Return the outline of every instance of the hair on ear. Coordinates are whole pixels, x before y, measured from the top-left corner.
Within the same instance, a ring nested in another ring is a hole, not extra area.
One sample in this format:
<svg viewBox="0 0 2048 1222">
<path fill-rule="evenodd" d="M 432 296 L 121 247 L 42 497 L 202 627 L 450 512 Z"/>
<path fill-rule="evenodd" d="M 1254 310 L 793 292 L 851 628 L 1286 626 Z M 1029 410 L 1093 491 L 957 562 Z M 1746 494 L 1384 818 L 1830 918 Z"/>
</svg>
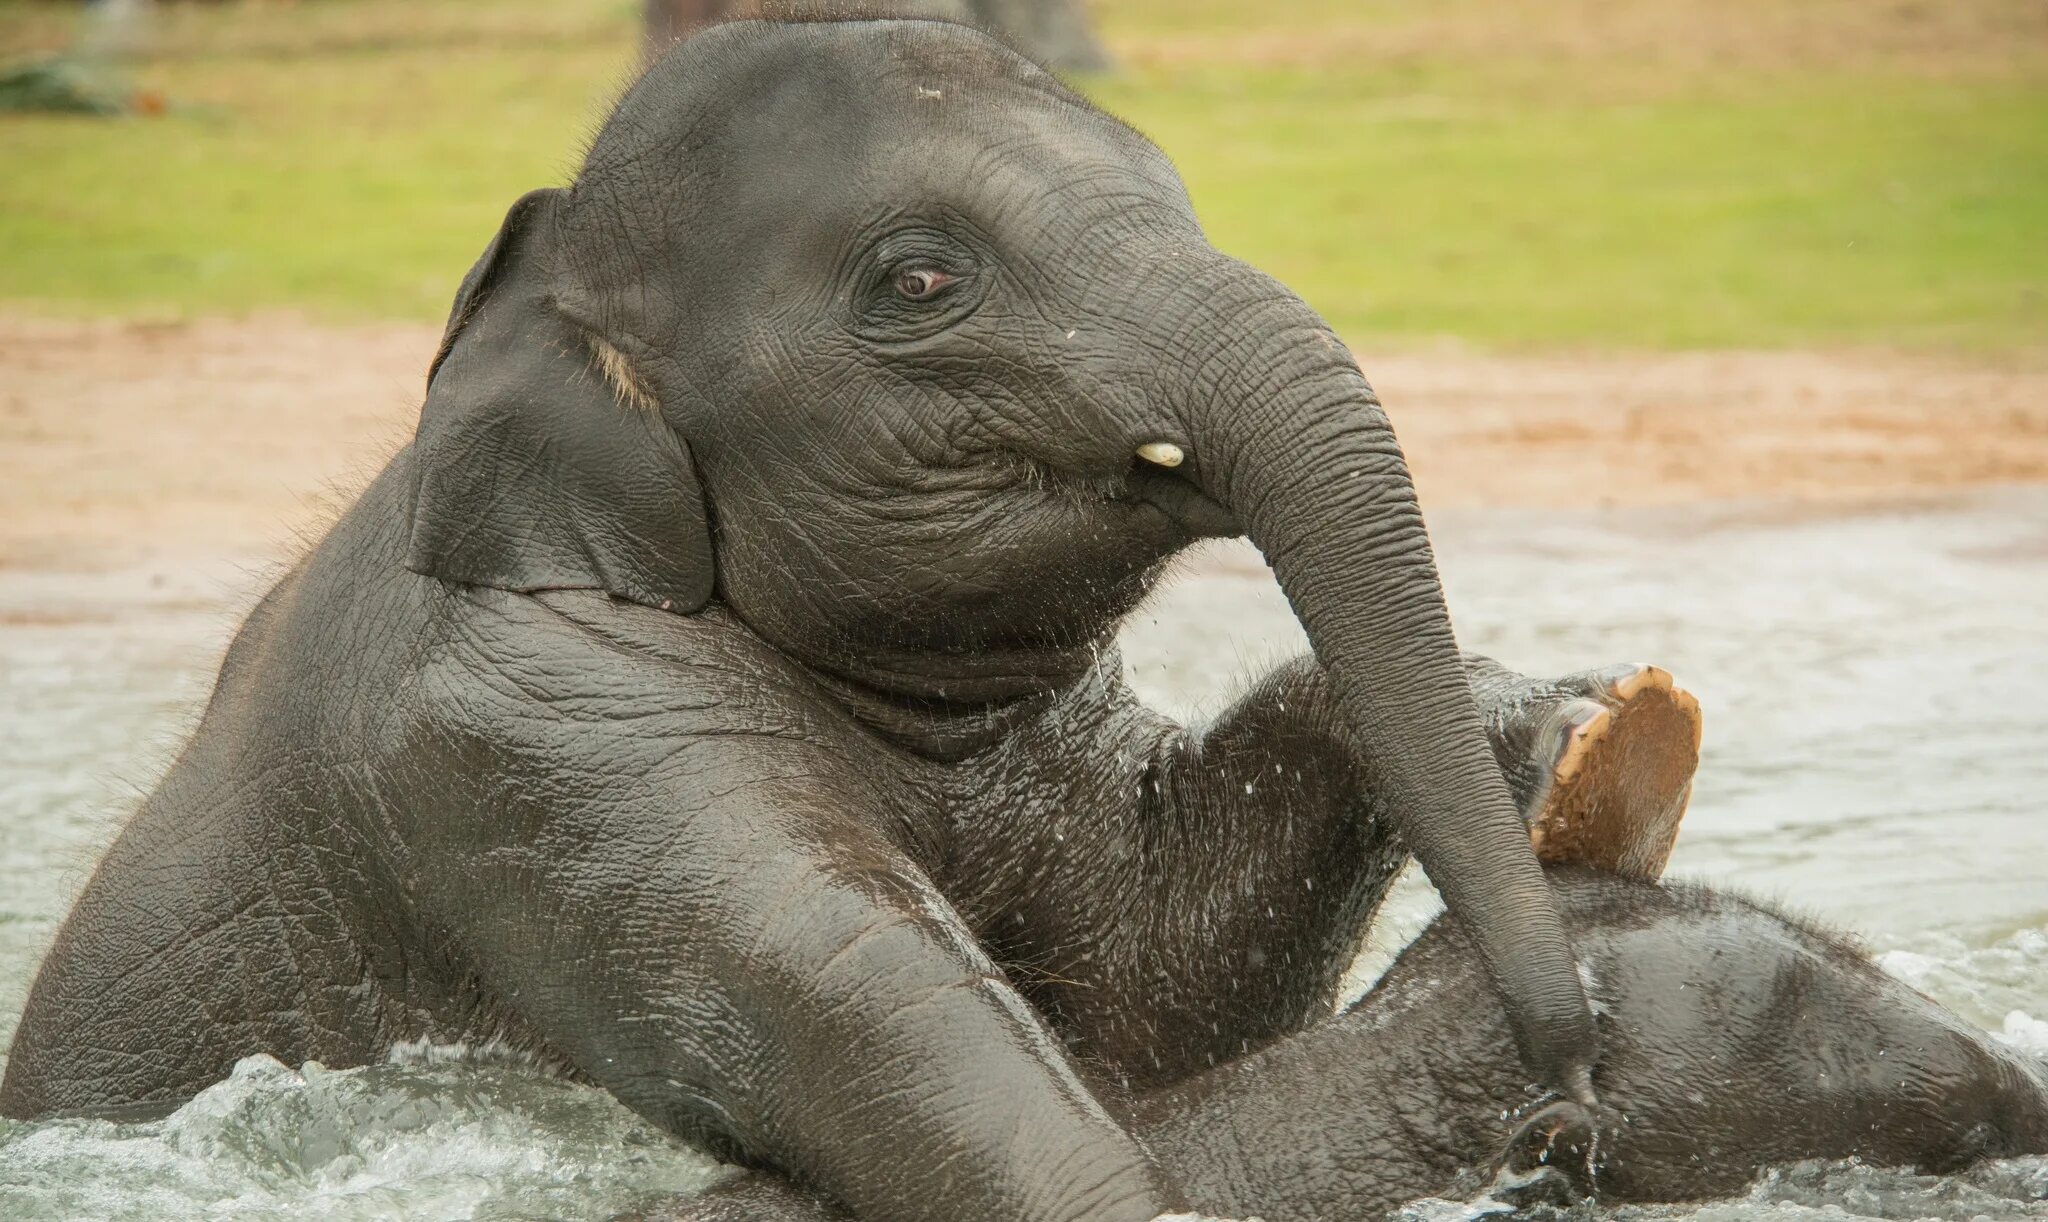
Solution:
<svg viewBox="0 0 2048 1222">
<path fill-rule="evenodd" d="M 619 349 L 595 333 L 585 332 L 585 338 L 591 349 L 596 367 L 620 400 L 635 410 L 652 413 L 658 411 L 658 404 L 634 372 L 629 361 Z"/>
<path fill-rule="evenodd" d="M 443 581 L 526 592 L 550 589 L 594 589 L 661 609 L 687 613 L 710 598 L 716 575 L 706 508 L 687 448 L 616 344 L 570 320 L 558 306 L 548 258 L 560 190 L 530 192 L 513 205 L 496 237 L 463 281 L 429 377 L 428 393 L 412 449 L 415 484 L 408 568 Z"/>
</svg>

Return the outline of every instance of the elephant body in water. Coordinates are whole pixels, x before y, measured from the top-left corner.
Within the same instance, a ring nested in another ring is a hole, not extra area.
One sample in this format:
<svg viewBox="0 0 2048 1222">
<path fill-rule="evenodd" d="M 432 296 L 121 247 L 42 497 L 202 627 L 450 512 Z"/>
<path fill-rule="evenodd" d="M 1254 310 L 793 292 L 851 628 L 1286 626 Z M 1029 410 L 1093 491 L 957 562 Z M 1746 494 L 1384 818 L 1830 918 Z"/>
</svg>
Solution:
<svg viewBox="0 0 2048 1222">
<path fill-rule="evenodd" d="M 1880 970 L 1839 936 L 1735 896 L 1565 867 L 1550 871 L 1606 1036 L 1596 1086 L 1616 1117 L 1600 1137 L 1596 1184 L 1603 1201 L 1690 1201 L 1736 1194 L 1764 1167 L 1810 1158 L 1854 1158 L 1945 1173 L 1978 1159 L 2048 1152 L 2048 1067 L 1996 1042 Z M 1173 1086 L 1115 1101 L 1118 1109 L 1204 1212 L 1255 1213 L 1270 1222 L 1368 1218 L 1425 1195 L 1478 1191 L 1500 1153 L 1500 1117 L 1532 1108 L 1503 1013 L 1464 932 L 1447 916 L 1422 933 L 1361 1001 L 1299 1035 Z M 662 1222 L 822 1222 L 845 1215 L 778 1177 L 750 1173 L 651 1213 Z M 1510 1199 L 1567 1188 L 1524 1175 Z"/>
<path fill-rule="evenodd" d="M 133 1112 L 183 1099 L 250 1054 L 359 1065 L 404 1040 L 503 1041 L 603 1087 L 650 1119 L 734 1159 L 783 1171 L 858 1215 L 895 1222 L 1140 1222 L 1185 1206 L 1185 1189 L 1101 1096 L 1164 1087 L 1289 1037 L 1319 1017 L 1387 883 L 1411 851 L 1441 889 L 1501 1002 L 1526 1084 L 1561 1100 L 1536 1120 L 1590 1124 L 1599 1034 L 1528 828 L 1637 823 L 1624 776 L 1642 751 L 1593 751 L 1669 688 L 1641 669 L 1540 686 L 1459 655 L 1400 446 L 1352 356 L 1293 293 L 1207 245 L 1173 166 L 1147 141 L 985 36 L 940 22 L 738 23 L 695 36 L 648 70 L 597 134 L 572 185 L 522 197 L 459 290 L 413 441 L 252 613 L 229 649 L 197 734 L 97 867 L 37 976 L 0 1085 L 0 1115 Z M 1263 549 L 1314 645 L 1199 732 L 1145 710 L 1124 685 L 1113 636 L 1174 554 L 1196 539 L 1246 533 Z M 1690 722 L 1669 719 L 1663 755 L 1691 762 Z"/>
</svg>

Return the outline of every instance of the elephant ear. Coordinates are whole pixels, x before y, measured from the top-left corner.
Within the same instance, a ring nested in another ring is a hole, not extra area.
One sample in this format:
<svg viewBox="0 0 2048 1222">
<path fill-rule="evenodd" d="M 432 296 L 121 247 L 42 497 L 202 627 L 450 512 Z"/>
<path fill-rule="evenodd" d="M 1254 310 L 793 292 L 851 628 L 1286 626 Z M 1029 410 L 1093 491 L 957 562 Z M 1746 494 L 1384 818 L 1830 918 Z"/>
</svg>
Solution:
<svg viewBox="0 0 2048 1222">
<path fill-rule="evenodd" d="M 617 348 L 564 315 L 550 286 L 548 253 L 560 190 L 542 190 L 522 196 L 458 292 L 439 352 L 429 372 L 429 388 L 413 446 L 416 481 L 407 567 L 450 582 L 527 592 L 551 589 L 599 589 L 623 599 L 678 612 L 694 611 L 710 598 L 715 572 L 706 508 L 686 445 L 632 375 Z"/>
</svg>

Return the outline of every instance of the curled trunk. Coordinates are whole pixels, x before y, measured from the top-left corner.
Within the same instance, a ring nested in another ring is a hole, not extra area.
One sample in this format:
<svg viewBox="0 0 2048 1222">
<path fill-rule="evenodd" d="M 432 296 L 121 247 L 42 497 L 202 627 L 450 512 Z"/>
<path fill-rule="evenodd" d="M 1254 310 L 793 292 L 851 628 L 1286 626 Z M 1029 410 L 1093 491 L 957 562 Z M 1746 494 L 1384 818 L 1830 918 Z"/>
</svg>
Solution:
<svg viewBox="0 0 2048 1222">
<path fill-rule="evenodd" d="M 1179 473 L 1233 514 L 1265 554 L 1326 671 L 1362 764 L 1399 819 L 1407 844 L 1473 937 L 1508 1006 L 1526 1063 L 1544 1083 L 1589 1098 L 1586 1076 L 1597 1041 L 1591 1015 L 1555 905 L 1487 741 L 1452 632 L 1431 548 L 1403 456 L 1384 411 L 1347 350 L 1305 305 L 1270 278 L 1219 256 L 1185 280 L 1177 307 L 1157 316 L 1184 320 L 1164 350 L 1208 355 L 1194 367 L 1169 373 L 1168 399 L 1182 404 L 1181 436 L 1168 438 L 1188 452 Z"/>
</svg>

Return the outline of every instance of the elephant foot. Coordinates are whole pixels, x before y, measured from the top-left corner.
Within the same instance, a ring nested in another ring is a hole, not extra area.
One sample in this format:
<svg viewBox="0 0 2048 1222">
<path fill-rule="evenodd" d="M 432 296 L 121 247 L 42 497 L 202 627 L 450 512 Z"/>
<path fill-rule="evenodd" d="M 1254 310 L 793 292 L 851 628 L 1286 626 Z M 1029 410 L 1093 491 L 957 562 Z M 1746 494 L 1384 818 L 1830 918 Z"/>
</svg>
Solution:
<svg viewBox="0 0 2048 1222">
<path fill-rule="evenodd" d="M 1534 739 L 1531 763 L 1547 769 L 1547 781 L 1536 792 L 1529 814 L 1530 835 L 1540 859 L 1555 863 L 1575 863 L 1646 879 L 1657 879 L 1669 858 L 1687 805 L 1701 744 L 1702 720 L 1697 699 L 1674 684 L 1670 673 L 1651 665 L 1630 664 L 1588 672 L 1558 682 L 1566 697 L 1550 710 Z"/>
<path fill-rule="evenodd" d="M 1541 1205 L 1563 1208 L 1597 1197 L 1597 1178 L 1601 1154 L 1600 1125 L 1594 1112 L 1575 1102 L 1559 1101 L 1530 1116 L 1510 1138 L 1497 1162 L 1489 1196 L 1520 1209 Z"/>
</svg>

